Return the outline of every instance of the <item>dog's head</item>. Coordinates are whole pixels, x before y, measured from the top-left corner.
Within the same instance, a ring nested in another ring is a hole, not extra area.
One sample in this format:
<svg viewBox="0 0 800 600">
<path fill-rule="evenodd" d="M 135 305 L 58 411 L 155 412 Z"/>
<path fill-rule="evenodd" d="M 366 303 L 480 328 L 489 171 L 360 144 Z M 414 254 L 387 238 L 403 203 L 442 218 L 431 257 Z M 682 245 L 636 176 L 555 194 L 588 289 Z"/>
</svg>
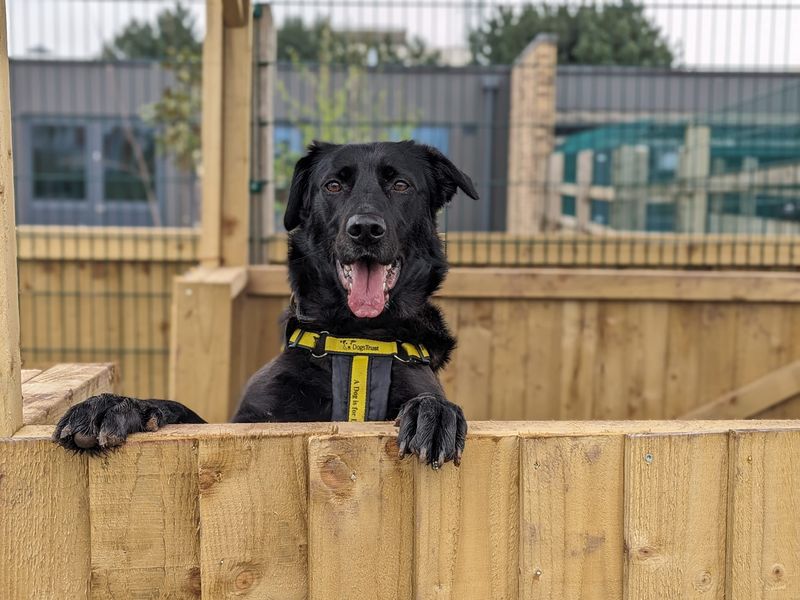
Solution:
<svg viewBox="0 0 800 600">
<path fill-rule="evenodd" d="M 415 313 L 440 284 L 446 272 L 446 265 L 436 225 L 436 213 L 461 189 L 473 199 L 479 198 L 470 178 L 435 148 L 405 140 L 405 142 L 337 145 L 314 142 L 296 165 L 289 195 L 284 222 L 290 237 L 290 274 L 295 294 L 300 297 L 303 310 L 316 320 L 336 318 L 336 305 L 350 309 L 344 316 L 373 320 L 391 311 L 396 317 L 408 317 Z"/>
</svg>

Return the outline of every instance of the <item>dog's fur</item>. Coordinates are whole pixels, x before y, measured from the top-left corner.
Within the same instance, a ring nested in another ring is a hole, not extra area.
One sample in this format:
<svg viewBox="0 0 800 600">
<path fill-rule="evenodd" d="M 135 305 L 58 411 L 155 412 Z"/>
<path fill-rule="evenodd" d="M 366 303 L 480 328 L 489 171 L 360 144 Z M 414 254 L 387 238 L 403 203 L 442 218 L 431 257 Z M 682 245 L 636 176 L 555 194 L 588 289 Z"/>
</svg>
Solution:
<svg viewBox="0 0 800 600">
<path fill-rule="evenodd" d="M 286 229 L 290 231 L 288 263 L 293 300 L 286 315 L 288 331 L 298 327 L 348 337 L 409 341 L 425 345 L 431 354 L 431 366 L 393 362 L 387 414 L 399 427 L 398 442 L 401 456 L 411 452 L 435 468 L 450 460 L 460 462 L 467 428 L 461 408 L 446 400 L 435 373 L 447 363 L 455 344 L 438 308 L 428 301 L 443 280 L 448 269 L 436 225 L 436 214 L 454 195 L 458 188 L 477 200 L 472 182 L 436 149 L 411 142 L 340 145 L 314 143 L 296 165 L 285 216 Z M 288 349 L 258 371 L 248 382 L 234 422 L 329 421 L 332 413 L 331 360 L 316 358 L 303 349 Z M 169 423 L 201 423 L 203 419 L 184 406 L 173 401 L 131 399 L 104 393 L 71 408 L 59 422 L 53 438 L 68 449 L 99 451 L 122 444 L 129 433 L 152 430 Z M 363 261 L 367 264 L 388 265 L 399 259 L 401 268 L 380 315 L 358 318 L 348 304 L 348 295 L 338 265 Z M 347 232 L 351 216 L 378 215 L 385 223 L 385 234 L 366 243 Z"/>
</svg>

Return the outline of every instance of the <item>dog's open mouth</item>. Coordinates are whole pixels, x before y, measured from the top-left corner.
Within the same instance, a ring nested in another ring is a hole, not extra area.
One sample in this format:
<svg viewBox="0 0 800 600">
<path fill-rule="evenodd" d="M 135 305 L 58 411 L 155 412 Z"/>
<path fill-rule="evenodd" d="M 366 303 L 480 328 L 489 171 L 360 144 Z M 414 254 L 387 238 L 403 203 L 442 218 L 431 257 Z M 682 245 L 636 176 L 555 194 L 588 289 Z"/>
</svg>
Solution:
<svg viewBox="0 0 800 600">
<path fill-rule="evenodd" d="M 337 259 L 337 269 L 340 282 L 347 292 L 348 298 L 348 306 L 355 316 L 362 318 L 374 318 L 382 313 L 388 301 L 390 292 L 398 281 L 402 261 L 395 259 L 390 265 L 384 265 L 374 261 L 361 259 L 352 263 L 343 265 Z"/>
</svg>

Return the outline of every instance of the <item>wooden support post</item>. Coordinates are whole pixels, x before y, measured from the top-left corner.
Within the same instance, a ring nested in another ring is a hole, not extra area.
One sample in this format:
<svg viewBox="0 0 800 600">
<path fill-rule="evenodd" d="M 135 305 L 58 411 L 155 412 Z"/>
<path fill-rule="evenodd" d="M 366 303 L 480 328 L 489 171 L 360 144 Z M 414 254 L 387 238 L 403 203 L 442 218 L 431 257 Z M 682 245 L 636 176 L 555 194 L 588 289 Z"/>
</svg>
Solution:
<svg viewBox="0 0 800 600">
<path fill-rule="evenodd" d="M 260 207 L 261 213 L 260 233 L 267 237 L 275 232 L 275 193 L 274 160 L 274 111 L 277 71 L 277 35 L 270 6 L 265 4 L 261 6 L 261 13 L 254 25 L 258 31 L 257 65 L 259 90 L 258 95 L 257 117 L 254 121 L 257 134 L 254 138 L 258 148 L 258 162 L 254 165 L 257 170 L 258 178 L 262 183 Z"/>
<path fill-rule="evenodd" d="M 0 437 L 10 436 L 22 426 L 22 412 L 20 334 L 16 256 L 14 185 L 12 149 L 12 128 L 10 98 L 10 85 L 6 33 L 5 0 L 0 0 Z"/>
<path fill-rule="evenodd" d="M 202 266 L 244 266 L 248 262 L 250 157 L 252 82 L 252 23 L 249 0 L 207 0 L 206 23 L 206 35 L 203 48 L 203 118 L 202 122 L 203 182 L 202 229 L 200 248 Z"/>
<path fill-rule="evenodd" d="M 686 129 L 684 146 L 681 151 L 679 169 L 679 177 L 688 191 L 681 199 L 679 214 L 680 224 L 680 230 L 685 232 L 702 233 L 706 232 L 706 223 L 708 200 L 708 193 L 707 188 L 709 184 L 711 132 L 709 126 L 690 126 Z"/>
<path fill-rule="evenodd" d="M 520 55 L 512 66 L 511 77 L 511 100 L 509 130 L 509 145 L 507 231 L 513 233 L 533 233 L 541 230 L 546 212 L 548 164 L 554 148 L 556 63 L 557 59 L 557 48 L 555 35 L 543 34 L 536 37 Z"/>
<path fill-rule="evenodd" d="M 577 185 L 576 206 L 576 217 L 578 229 L 585 230 L 591 222 L 591 206 L 590 189 L 592 184 L 594 151 L 590 150 L 583 150 L 577 153 L 577 164 L 576 181 Z"/>
<path fill-rule="evenodd" d="M 246 285 L 247 272 L 245 267 L 206 269 L 201 267 L 175 280 L 174 286 L 170 362 L 170 397 L 190 407 L 208 422 L 225 422 L 229 420 L 243 383 L 237 368 L 239 343 L 236 300 Z"/>
</svg>

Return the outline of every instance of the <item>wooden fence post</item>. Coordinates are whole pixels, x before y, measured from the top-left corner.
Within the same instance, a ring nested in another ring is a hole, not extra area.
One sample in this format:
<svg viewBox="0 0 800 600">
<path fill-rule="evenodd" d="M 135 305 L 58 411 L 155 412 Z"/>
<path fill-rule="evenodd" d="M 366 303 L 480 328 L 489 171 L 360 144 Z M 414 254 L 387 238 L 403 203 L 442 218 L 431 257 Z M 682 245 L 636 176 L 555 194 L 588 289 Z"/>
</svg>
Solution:
<svg viewBox="0 0 800 600">
<path fill-rule="evenodd" d="M 257 67 L 258 71 L 258 101 L 254 130 L 256 134 L 255 143 L 258 148 L 258 161 L 254 166 L 262 183 L 261 196 L 261 215 L 260 232 L 267 237 L 275 232 L 275 199 L 274 150 L 274 112 L 277 72 L 277 34 L 270 5 L 261 5 L 261 13 L 254 26 L 258 29 Z"/>
<path fill-rule="evenodd" d="M 549 158 L 554 148 L 555 109 L 557 48 L 555 35 L 539 34 L 528 46 L 515 61 L 511 73 L 511 99 L 509 129 L 509 146 L 507 220 L 507 232 L 520 234 L 541 231 L 546 212 L 547 182 Z"/>
<path fill-rule="evenodd" d="M 12 149 L 12 131 L 8 56 L 7 52 L 5 0 L 0 0 L 0 437 L 10 436 L 22 426 L 22 414 L 20 338 L 16 252 L 14 189 Z"/>
<path fill-rule="evenodd" d="M 206 35 L 203 47 L 202 166 L 201 264 L 208 267 L 223 266 L 243 266 L 248 263 L 250 153 L 251 131 L 252 73 L 252 18 L 249 0 L 206 0 Z"/>
</svg>

